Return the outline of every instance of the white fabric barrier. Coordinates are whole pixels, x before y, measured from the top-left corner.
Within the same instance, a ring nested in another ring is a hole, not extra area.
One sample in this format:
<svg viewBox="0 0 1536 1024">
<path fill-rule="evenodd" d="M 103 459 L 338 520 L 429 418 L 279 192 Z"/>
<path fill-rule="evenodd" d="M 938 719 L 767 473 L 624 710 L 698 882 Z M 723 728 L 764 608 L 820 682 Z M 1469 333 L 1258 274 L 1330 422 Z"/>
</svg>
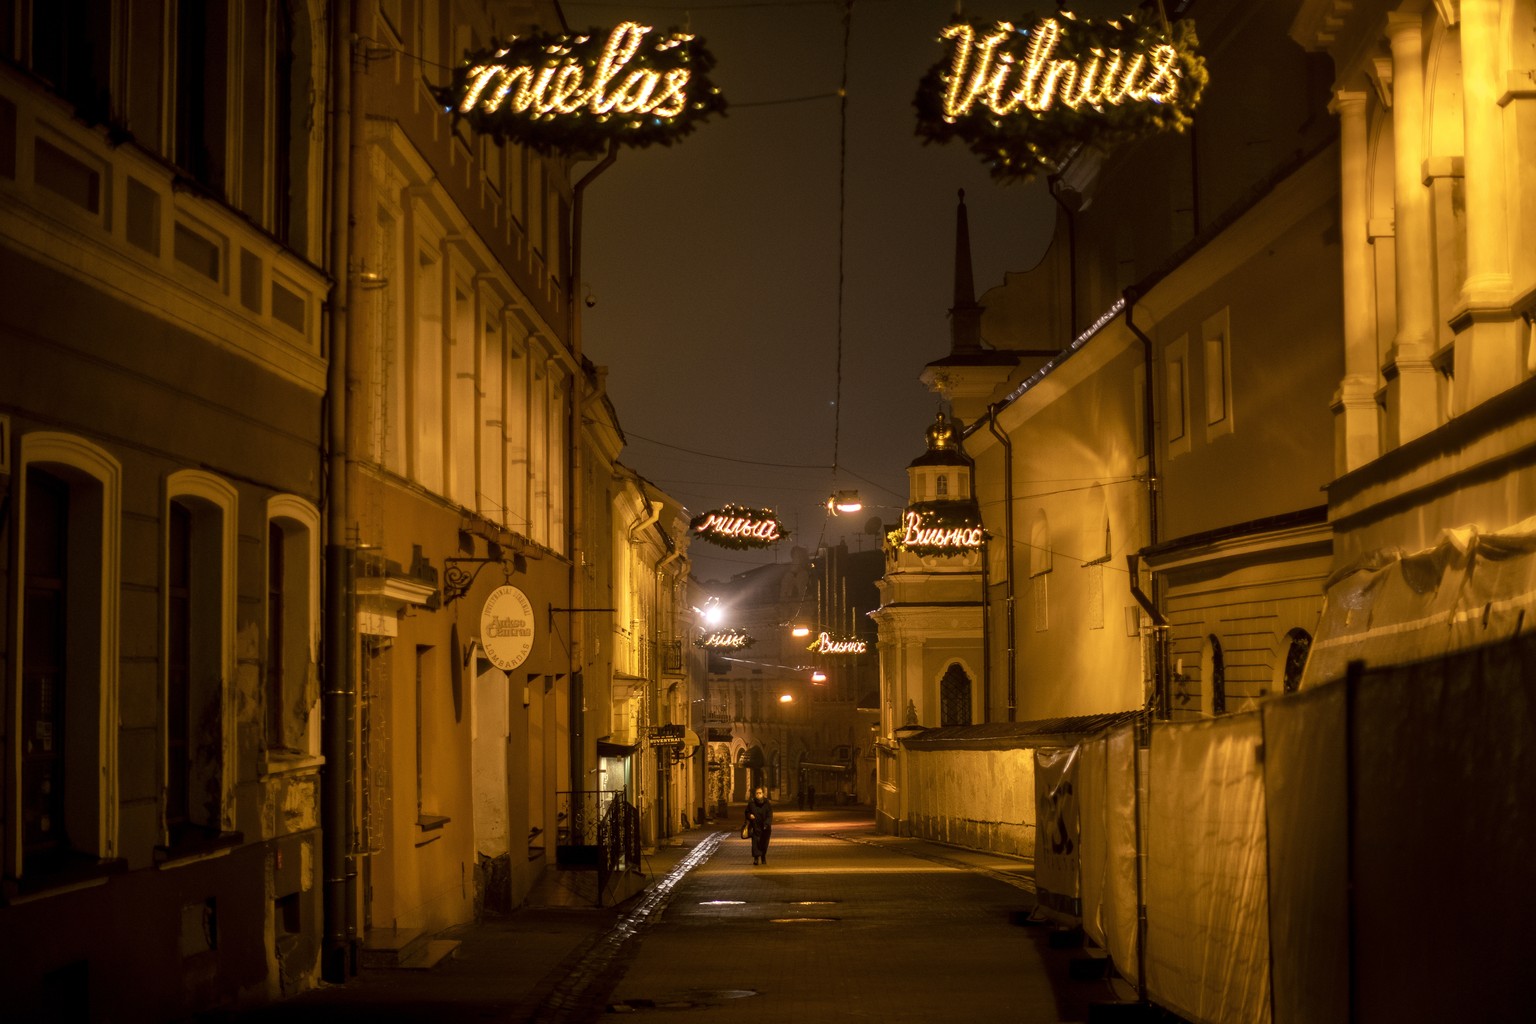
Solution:
<svg viewBox="0 0 1536 1024">
<path fill-rule="evenodd" d="M 1273 960 L 1274 1013 L 1276 1024 L 1327 1024 L 1349 1020 L 1346 832 L 1347 794 L 1344 684 L 1340 683 L 1311 690 L 1263 705 L 1264 778 L 1268 833 L 1270 941 L 1277 954 Z"/>
<path fill-rule="evenodd" d="M 1036 804 L 1035 876 L 1038 906 L 1057 920 L 1075 926 L 1081 917 L 1079 893 L 1079 854 L 1080 838 L 1078 800 L 1078 747 L 1041 747 L 1034 751 Z"/>
<path fill-rule="evenodd" d="M 1135 727 L 1127 725 L 1099 735 L 1079 746 L 1078 773 L 1082 923 L 1086 936 L 1108 952 L 1119 973 L 1133 985 L 1137 983 L 1137 851 L 1135 845 Z"/>
<path fill-rule="evenodd" d="M 1260 715 L 1249 713 L 1194 723 L 1153 725 L 1151 741 L 1146 883 L 1148 929 L 1146 952 L 1147 991 L 1153 1000 L 1200 1024 L 1262 1024 L 1271 1020 L 1269 973 L 1270 958 L 1263 779 L 1257 753 L 1261 735 Z"/>
</svg>

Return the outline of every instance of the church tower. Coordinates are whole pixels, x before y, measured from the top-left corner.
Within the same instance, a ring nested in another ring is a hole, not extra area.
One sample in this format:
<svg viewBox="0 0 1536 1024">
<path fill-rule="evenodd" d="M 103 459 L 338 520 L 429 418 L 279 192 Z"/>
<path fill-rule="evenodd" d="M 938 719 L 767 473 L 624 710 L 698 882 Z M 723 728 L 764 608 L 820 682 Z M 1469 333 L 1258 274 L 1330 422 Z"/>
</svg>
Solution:
<svg viewBox="0 0 1536 1024">
<path fill-rule="evenodd" d="M 915 727 L 969 725 L 988 721 L 984 629 L 985 538 L 972 484 L 973 465 L 960 445 L 958 425 L 941 411 L 926 432 L 927 447 L 909 466 L 909 500 L 899 524 L 886 533 L 886 572 L 878 586 L 882 604 L 871 616 L 878 626 L 881 697 L 878 826 L 885 830 L 902 820 L 899 736 Z"/>
</svg>

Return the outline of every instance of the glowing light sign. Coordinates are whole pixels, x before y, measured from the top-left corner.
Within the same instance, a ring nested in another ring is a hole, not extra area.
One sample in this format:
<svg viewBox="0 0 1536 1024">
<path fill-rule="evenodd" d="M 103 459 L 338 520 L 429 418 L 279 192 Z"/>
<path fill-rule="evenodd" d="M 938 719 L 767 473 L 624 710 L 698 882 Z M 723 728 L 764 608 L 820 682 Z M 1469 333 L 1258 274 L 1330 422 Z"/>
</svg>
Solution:
<svg viewBox="0 0 1536 1024">
<path fill-rule="evenodd" d="M 829 633 L 823 630 L 815 642 L 810 645 L 807 649 L 814 652 L 824 654 L 861 654 L 867 651 L 867 641 L 851 637 L 843 638 L 835 638 Z"/>
<path fill-rule="evenodd" d="M 701 648 L 711 650 L 740 650 L 750 647 L 756 639 L 743 630 L 731 628 L 706 632 L 695 640 L 695 645 Z"/>
<path fill-rule="evenodd" d="M 437 96 L 455 118 L 465 118 L 477 132 L 525 144 L 539 151 L 590 152 L 615 141 L 628 145 L 669 144 L 693 129 L 701 119 L 725 109 L 725 100 L 707 77 L 715 61 L 691 33 L 653 34 L 653 27 L 628 20 L 609 31 L 570 35 L 535 32 L 471 54 Z"/>
<path fill-rule="evenodd" d="M 960 137 L 1002 177 L 1029 177 L 1040 170 L 1057 171 L 1084 144 L 1104 148 L 1158 131 L 1182 131 L 1188 125 L 1207 78 L 1191 22 L 1179 21 L 1166 35 L 1162 26 L 1143 26 L 1131 15 L 1099 22 L 1062 12 L 1023 30 L 1008 22 L 953 21 L 940 35 L 952 52 L 925 75 L 917 99 L 919 136 L 937 143 Z"/>
<path fill-rule="evenodd" d="M 954 555 L 978 549 L 985 543 L 986 536 L 978 511 L 973 502 L 924 502 L 909 506 L 904 514 L 901 527 L 890 532 L 891 542 L 899 547 L 920 555 Z"/>
<path fill-rule="evenodd" d="M 728 506 L 696 516 L 690 522 L 690 529 L 700 538 L 725 547 L 740 549 L 771 546 L 789 535 L 772 510 L 747 508 L 733 505 Z"/>
</svg>

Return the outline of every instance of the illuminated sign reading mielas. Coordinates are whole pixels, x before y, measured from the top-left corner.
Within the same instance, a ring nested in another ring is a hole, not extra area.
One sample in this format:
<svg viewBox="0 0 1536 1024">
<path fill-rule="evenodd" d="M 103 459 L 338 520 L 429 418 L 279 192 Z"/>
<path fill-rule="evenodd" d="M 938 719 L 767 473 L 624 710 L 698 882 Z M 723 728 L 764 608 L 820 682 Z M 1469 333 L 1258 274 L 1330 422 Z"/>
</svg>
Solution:
<svg viewBox="0 0 1536 1024">
<path fill-rule="evenodd" d="M 535 32 L 469 55 L 439 98 L 454 116 L 467 119 L 476 131 L 522 143 L 542 151 L 584 152 L 602 148 L 609 141 L 642 146 L 657 142 L 669 143 L 692 129 L 700 118 L 724 110 L 724 100 L 706 76 L 714 61 L 691 33 L 654 34 L 653 27 L 628 20 L 606 33 L 567 35 Z"/>
<path fill-rule="evenodd" d="M 722 546 L 736 548 L 768 547 L 788 535 L 775 514 L 769 509 L 753 509 L 732 505 L 695 516 L 690 522 L 690 530 L 703 539 Z"/>
<path fill-rule="evenodd" d="M 960 137 L 1002 177 L 1027 177 L 1039 170 L 1056 171 L 1083 146 L 1105 147 L 1156 131 L 1185 129 L 1207 78 L 1190 22 L 1145 27 L 1130 15 L 1100 22 L 1061 12 L 1023 30 L 1008 22 L 984 23 L 957 20 L 940 33 L 951 53 L 925 75 L 916 103 L 919 111 L 918 134 L 931 142 Z"/>
<path fill-rule="evenodd" d="M 815 642 L 806 649 L 811 651 L 824 654 L 861 654 L 867 652 L 867 642 L 856 638 L 833 638 L 830 633 L 823 631 Z"/>
<path fill-rule="evenodd" d="M 733 628 L 706 632 L 695 641 L 696 646 L 710 650 L 741 650 L 749 647 L 755 642 L 755 638 L 743 630 Z"/>
</svg>

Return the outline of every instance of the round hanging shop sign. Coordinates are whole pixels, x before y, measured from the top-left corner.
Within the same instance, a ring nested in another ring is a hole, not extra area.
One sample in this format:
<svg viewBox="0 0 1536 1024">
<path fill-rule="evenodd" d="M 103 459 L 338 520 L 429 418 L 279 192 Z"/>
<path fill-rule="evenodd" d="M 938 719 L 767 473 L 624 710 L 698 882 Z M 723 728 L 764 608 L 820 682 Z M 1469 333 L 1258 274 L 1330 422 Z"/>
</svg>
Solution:
<svg viewBox="0 0 1536 1024">
<path fill-rule="evenodd" d="M 480 643 L 487 658 L 495 667 L 507 671 L 517 668 L 525 661 L 531 650 L 534 637 L 534 615 L 532 606 L 526 595 L 516 587 L 505 585 L 494 590 L 487 599 L 481 614 Z"/>
</svg>

